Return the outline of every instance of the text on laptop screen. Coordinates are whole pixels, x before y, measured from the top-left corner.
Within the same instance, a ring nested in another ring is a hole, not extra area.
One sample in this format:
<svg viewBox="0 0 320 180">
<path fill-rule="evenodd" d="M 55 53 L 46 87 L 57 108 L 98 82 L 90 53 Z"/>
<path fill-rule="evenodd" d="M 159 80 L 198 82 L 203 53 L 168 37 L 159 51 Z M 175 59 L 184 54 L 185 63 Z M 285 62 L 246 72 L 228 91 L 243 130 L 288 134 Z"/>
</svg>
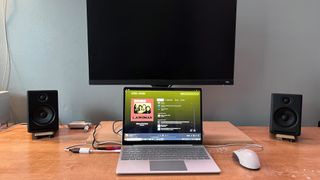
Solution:
<svg viewBox="0 0 320 180">
<path fill-rule="evenodd" d="M 185 90 L 174 89 L 162 90 L 147 90 L 125 89 L 124 119 L 125 123 L 123 134 L 124 132 L 124 141 L 201 141 L 201 130 L 202 132 L 201 123 L 201 92 L 199 89 Z"/>
</svg>

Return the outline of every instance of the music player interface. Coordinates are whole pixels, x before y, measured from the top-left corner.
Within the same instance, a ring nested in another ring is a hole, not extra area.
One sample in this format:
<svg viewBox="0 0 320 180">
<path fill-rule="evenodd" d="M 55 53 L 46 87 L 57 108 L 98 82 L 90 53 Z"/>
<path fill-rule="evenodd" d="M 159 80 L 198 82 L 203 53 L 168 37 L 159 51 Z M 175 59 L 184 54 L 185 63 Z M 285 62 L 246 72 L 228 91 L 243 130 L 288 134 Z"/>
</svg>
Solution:
<svg viewBox="0 0 320 180">
<path fill-rule="evenodd" d="M 125 118 L 124 141 L 154 141 L 169 140 L 173 141 L 178 140 L 194 141 L 201 140 L 201 94 L 200 90 L 178 90 L 174 89 L 166 90 L 134 90 L 126 89 L 125 94 Z"/>
</svg>

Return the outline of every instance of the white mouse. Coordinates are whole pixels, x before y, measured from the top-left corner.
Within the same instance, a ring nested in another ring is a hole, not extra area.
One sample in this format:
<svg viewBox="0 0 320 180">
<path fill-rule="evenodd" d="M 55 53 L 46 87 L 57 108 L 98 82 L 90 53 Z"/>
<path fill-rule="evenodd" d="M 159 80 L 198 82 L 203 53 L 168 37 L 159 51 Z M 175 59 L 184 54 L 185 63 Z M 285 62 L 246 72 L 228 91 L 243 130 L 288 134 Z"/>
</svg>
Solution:
<svg viewBox="0 0 320 180">
<path fill-rule="evenodd" d="M 240 165 L 241 165 L 246 168 L 255 170 L 260 168 L 260 162 L 258 157 L 256 153 L 253 151 L 249 149 L 238 149 L 240 150 L 233 151 L 233 157 L 237 160 L 239 161 Z"/>
</svg>

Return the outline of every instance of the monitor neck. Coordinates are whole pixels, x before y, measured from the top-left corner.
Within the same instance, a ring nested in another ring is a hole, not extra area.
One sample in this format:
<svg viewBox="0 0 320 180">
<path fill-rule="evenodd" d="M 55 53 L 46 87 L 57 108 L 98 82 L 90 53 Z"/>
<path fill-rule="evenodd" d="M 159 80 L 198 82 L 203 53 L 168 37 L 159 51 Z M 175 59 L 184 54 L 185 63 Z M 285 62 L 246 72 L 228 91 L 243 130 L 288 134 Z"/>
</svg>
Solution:
<svg viewBox="0 0 320 180">
<path fill-rule="evenodd" d="M 153 89 L 154 88 L 170 88 L 174 85 L 151 85 Z"/>
</svg>

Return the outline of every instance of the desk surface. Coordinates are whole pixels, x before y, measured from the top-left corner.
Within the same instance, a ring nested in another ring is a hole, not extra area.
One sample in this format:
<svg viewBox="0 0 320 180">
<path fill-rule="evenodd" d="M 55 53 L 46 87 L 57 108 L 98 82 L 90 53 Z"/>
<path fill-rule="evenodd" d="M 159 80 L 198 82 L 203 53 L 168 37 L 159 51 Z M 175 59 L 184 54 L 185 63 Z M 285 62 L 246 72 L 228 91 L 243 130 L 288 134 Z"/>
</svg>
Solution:
<svg viewBox="0 0 320 180">
<path fill-rule="evenodd" d="M 115 171 L 119 154 L 115 153 L 105 154 L 75 154 L 63 151 L 64 147 L 80 143 L 84 143 L 88 135 L 81 130 L 70 130 L 66 128 L 61 128 L 57 136 L 51 139 L 32 140 L 31 135 L 27 133 L 26 126 L 22 125 L 17 125 L 0 132 L 0 179 L 166 179 L 170 178 L 177 179 L 204 179 L 208 178 L 223 179 L 256 179 L 260 178 L 277 179 L 320 179 L 320 128 L 314 127 L 306 127 L 302 128 L 302 135 L 296 143 L 275 140 L 269 136 L 268 127 L 257 127 L 243 126 L 239 128 L 256 142 L 264 146 L 264 150 L 256 152 L 259 156 L 262 168 L 257 171 L 253 171 L 240 167 L 232 157 L 232 151 L 241 147 L 209 148 L 208 150 L 222 170 L 221 174 L 208 174 L 196 175 L 192 174 L 184 175 L 129 175 L 116 176 Z M 207 123 L 212 127 L 215 123 Z"/>
</svg>

